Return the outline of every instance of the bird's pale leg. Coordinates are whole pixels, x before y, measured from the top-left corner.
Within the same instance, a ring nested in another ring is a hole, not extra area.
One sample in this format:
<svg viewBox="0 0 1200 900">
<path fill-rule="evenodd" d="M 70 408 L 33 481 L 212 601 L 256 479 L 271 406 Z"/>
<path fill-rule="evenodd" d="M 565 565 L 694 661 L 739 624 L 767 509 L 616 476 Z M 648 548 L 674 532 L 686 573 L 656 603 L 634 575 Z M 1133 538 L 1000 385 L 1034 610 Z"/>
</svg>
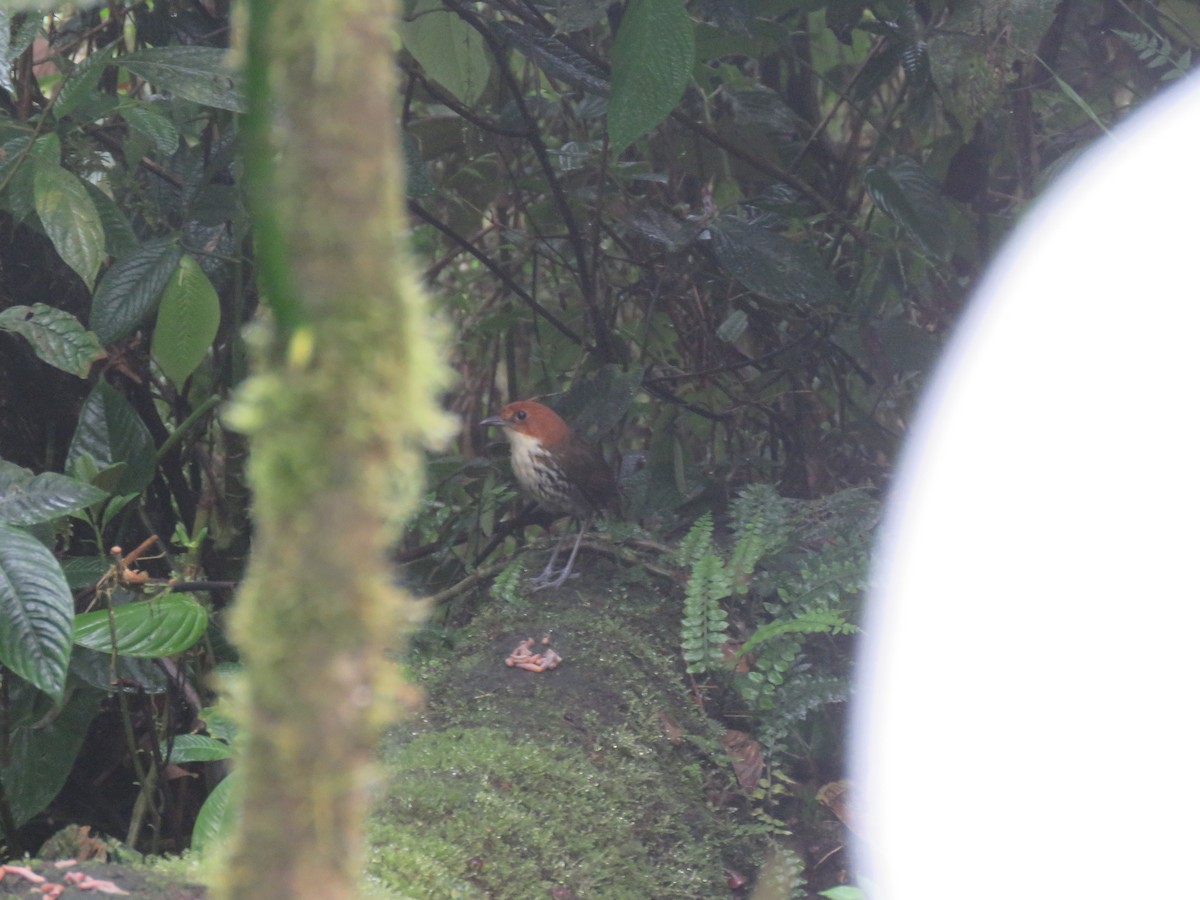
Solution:
<svg viewBox="0 0 1200 900">
<path fill-rule="evenodd" d="M 574 562 L 583 538 L 591 524 L 591 518 L 581 521 L 579 531 L 568 559 L 562 570 L 556 577 L 552 577 L 553 567 L 567 535 L 560 539 L 555 548 L 545 570 L 533 580 L 534 590 L 561 586 L 571 575 Z"/>
<path fill-rule="evenodd" d="M 563 545 L 569 535 L 563 534 L 556 543 L 549 560 L 544 570 L 538 575 L 531 579 L 531 583 L 535 590 L 544 587 L 551 586 L 550 582 L 554 573 L 554 566 Z"/>
</svg>

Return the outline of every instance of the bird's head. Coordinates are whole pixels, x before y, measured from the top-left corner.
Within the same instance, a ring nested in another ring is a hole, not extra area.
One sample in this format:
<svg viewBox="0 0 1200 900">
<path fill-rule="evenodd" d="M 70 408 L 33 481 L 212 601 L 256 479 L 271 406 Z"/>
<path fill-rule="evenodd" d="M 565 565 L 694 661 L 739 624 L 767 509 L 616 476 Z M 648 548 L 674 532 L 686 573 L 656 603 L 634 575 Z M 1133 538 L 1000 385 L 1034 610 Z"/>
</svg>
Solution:
<svg viewBox="0 0 1200 900">
<path fill-rule="evenodd" d="M 564 420 L 548 407 L 535 401 L 519 401 L 505 405 L 497 415 L 483 420 L 480 424 L 484 426 L 498 426 L 503 428 L 510 443 L 516 444 L 524 441 L 536 441 L 545 447 L 552 447 L 570 438 L 571 430 Z"/>
</svg>

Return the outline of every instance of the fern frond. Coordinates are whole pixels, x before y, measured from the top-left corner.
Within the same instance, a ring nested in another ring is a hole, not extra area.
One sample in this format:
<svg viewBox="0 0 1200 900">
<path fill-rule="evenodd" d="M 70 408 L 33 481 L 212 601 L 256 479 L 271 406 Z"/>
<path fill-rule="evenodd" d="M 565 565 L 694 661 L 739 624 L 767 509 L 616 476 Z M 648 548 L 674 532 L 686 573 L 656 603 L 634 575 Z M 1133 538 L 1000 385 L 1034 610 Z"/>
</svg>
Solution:
<svg viewBox="0 0 1200 900">
<path fill-rule="evenodd" d="M 826 609 L 805 613 L 789 619 L 777 619 L 759 628 L 741 647 L 740 653 L 745 654 L 766 641 L 788 634 L 852 634 L 858 631 L 857 627 L 844 619 L 841 613 L 835 610 Z"/>
<path fill-rule="evenodd" d="M 701 555 L 695 562 L 685 591 L 684 610 L 681 629 L 682 637 L 681 646 L 687 672 L 694 674 L 705 673 L 722 667 L 722 647 L 728 639 L 728 615 L 719 602 L 731 594 L 732 580 L 723 562 L 710 547 L 709 551 Z"/>
<path fill-rule="evenodd" d="M 698 517 L 681 542 L 676 553 L 676 559 L 681 568 L 692 569 L 701 556 L 712 551 L 713 519 L 711 513 L 705 513 Z"/>
<path fill-rule="evenodd" d="M 869 574 L 869 559 L 865 551 L 857 548 L 842 550 L 833 548 L 804 561 L 798 572 L 789 579 L 776 585 L 783 608 L 798 612 L 810 610 L 814 607 L 838 606 L 845 596 L 857 595 L 866 589 Z"/>
<path fill-rule="evenodd" d="M 1121 37 L 1126 43 L 1151 70 L 1169 67 L 1172 71 L 1163 74 L 1162 80 L 1181 77 L 1189 72 L 1191 59 L 1190 50 L 1178 56 L 1174 54 L 1172 45 L 1166 38 L 1157 35 L 1132 32 L 1114 29 L 1114 33 Z"/>
<path fill-rule="evenodd" d="M 524 566 L 522 557 L 518 557 L 494 578 L 489 593 L 491 597 L 509 604 L 519 604 L 523 599 L 522 586 L 524 571 Z"/>
<path fill-rule="evenodd" d="M 826 542 L 837 537 L 847 541 L 867 543 L 880 518 L 881 506 L 866 488 L 850 488 L 831 495 L 796 505 L 794 519 L 790 524 L 789 542 L 807 545 Z"/>
<path fill-rule="evenodd" d="M 769 741 L 788 742 L 789 736 L 809 714 L 833 704 L 847 701 L 851 693 L 851 683 L 848 677 L 807 673 L 803 677 L 791 678 L 775 690 L 772 697 L 773 704 L 769 716 L 765 718 L 760 738 L 765 745 Z"/>
</svg>

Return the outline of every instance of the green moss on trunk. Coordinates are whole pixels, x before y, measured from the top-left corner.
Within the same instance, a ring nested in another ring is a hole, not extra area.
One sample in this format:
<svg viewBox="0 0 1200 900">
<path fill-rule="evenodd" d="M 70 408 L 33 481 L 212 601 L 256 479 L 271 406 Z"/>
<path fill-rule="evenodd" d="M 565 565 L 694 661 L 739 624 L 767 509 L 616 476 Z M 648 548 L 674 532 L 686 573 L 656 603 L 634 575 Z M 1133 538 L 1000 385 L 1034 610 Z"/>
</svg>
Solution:
<svg viewBox="0 0 1200 900">
<path fill-rule="evenodd" d="M 270 181 L 253 185 L 258 209 L 280 225 L 280 243 L 260 245 L 260 253 L 283 253 L 284 259 L 260 259 L 263 269 L 284 267 L 296 294 L 280 305 L 299 312 L 288 330 L 280 328 L 229 416 L 233 424 L 252 435 L 251 479 L 255 493 L 255 552 L 232 622 L 246 668 L 243 818 L 222 893 L 229 897 L 346 897 L 354 895 L 362 859 L 362 824 L 375 740 L 400 687 L 384 656 L 420 617 L 420 606 L 394 589 L 385 552 L 418 496 L 421 444 L 444 437 L 450 429 L 434 398 L 449 380 L 425 299 L 404 264 L 402 171 L 395 121 L 396 76 L 388 34 L 394 9 L 384 0 L 315 0 L 257 6 L 249 27 L 264 30 L 251 45 L 268 50 L 278 156 L 276 168 L 249 167 Z"/>
</svg>

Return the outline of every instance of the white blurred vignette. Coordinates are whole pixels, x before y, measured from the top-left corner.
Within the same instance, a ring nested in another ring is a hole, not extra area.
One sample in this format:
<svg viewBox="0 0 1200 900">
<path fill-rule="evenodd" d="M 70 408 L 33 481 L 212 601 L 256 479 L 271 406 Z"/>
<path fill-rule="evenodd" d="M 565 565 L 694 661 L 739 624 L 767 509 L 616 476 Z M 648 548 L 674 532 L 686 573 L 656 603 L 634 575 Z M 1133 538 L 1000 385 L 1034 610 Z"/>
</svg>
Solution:
<svg viewBox="0 0 1200 900">
<path fill-rule="evenodd" d="M 1200 897 L 1200 405 L 1200 82 L 1194 76 L 1135 114 L 1070 169 L 1028 215 L 992 266 L 950 346 L 918 416 L 885 517 L 855 708 L 852 765 L 864 827 L 857 861 L 871 900 L 1043 897 Z"/>
</svg>

